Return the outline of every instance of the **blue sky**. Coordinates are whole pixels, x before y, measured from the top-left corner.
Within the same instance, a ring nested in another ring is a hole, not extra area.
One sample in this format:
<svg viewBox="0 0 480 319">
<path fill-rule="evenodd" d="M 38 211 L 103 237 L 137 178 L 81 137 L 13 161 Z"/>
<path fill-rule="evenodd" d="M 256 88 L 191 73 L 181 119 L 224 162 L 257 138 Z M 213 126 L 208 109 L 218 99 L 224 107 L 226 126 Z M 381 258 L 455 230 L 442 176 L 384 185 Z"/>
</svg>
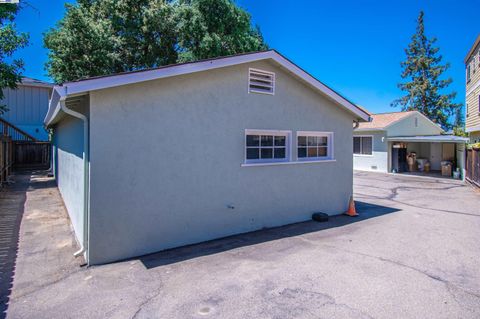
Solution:
<svg viewBox="0 0 480 319">
<path fill-rule="evenodd" d="M 465 75 L 463 59 L 475 38 L 480 32 L 478 15 L 480 11 L 480 0 L 456 1 L 434 0 L 370 1 L 359 1 L 267 0 L 258 1 L 250 0 L 237 0 L 237 3 L 251 14 L 254 23 L 259 25 L 269 46 L 276 49 L 310 73 L 348 98 L 374 112 L 387 112 L 397 110 L 389 106 L 390 102 L 402 94 L 395 85 L 400 81 L 400 62 L 405 58 L 404 49 L 408 44 L 415 29 L 415 21 L 420 10 L 424 10 L 427 35 L 436 36 L 445 62 L 450 62 L 451 67 L 446 74 L 455 80 L 449 89 L 457 92 L 457 101 L 464 104 L 465 86 Z M 64 15 L 64 1 L 50 0 L 28 0 L 29 4 L 35 8 L 27 7 L 21 11 L 17 19 L 18 29 L 30 33 L 30 46 L 18 52 L 17 56 L 23 58 L 26 64 L 25 75 L 40 79 L 49 80 L 44 67 L 47 57 L 47 50 L 43 48 L 42 33 L 49 29 Z"/>
</svg>

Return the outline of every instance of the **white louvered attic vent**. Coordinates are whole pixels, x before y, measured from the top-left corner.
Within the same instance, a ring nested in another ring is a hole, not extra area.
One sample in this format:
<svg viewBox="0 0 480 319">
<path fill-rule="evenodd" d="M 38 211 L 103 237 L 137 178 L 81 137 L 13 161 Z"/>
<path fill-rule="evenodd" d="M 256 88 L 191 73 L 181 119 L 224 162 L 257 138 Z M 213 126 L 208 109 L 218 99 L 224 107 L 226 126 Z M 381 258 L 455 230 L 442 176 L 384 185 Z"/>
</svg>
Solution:
<svg viewBox="0 0 480 319">
<path fill-rule="evenodd" d="M 258 93 L 269 94 L 273 95 L 275 91 L 275 73 L 270 72 L 256 69 L 251 69 L 250 67 L 249 72 L 249 93 Z"/>
</svg>

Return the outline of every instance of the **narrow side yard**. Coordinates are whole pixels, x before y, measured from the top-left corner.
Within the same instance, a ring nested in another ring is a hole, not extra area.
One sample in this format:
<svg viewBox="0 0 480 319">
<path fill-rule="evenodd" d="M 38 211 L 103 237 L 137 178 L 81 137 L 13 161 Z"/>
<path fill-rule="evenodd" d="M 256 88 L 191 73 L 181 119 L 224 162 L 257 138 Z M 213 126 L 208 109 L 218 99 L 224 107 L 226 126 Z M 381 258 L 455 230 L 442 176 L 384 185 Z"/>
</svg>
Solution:
<svg viewBox="0 0 480 319">
<path fill-rule="evenodd" d="M 458 181 L 355 172 L 354 188 L 360 218 L 338 216 L 323 224 L 308 222 L 236 236 L 107 265 L 85 268 L 72 255 L 76 248 L 60 196 L 51 179 L 41 175 L 17 176 L 17 183 L 6 199 L 19 196 L 18 203 L 7 208 L 13 214 L 19 216 L 23 213 L 12 291 L 9 298 L 7 318 L 393 318 L 479 318 L 480 314 L 480 194 Z"/>
</svg>

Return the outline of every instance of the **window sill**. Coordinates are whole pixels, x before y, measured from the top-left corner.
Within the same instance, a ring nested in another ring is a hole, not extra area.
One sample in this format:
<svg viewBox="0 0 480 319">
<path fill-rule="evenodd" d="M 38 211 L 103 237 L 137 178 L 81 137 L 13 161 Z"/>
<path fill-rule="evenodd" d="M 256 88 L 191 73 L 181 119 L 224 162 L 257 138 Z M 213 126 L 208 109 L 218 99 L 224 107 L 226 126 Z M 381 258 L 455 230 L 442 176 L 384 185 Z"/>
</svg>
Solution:
<svg viewBox="0 0 480 319">
<path fill-rule="evenodd" d="M 329 159 L 325 160 L 313 160 L 315 161 L 308 160 L 300 161 L 280 162 L 275 162 L 255 163 L 245 163 L 241 164 L 241 167 L 265 166 L 287 165 L 298 164 L 308 164 L 319 163 L 332 162 L 336 162 L 336 160 L 334 159 Z"/>
<path fill-rule="evenodd" d="M 354 156 L 361 157 L 373 157 L 373 154 L 354 154 Z"/>
</svg>

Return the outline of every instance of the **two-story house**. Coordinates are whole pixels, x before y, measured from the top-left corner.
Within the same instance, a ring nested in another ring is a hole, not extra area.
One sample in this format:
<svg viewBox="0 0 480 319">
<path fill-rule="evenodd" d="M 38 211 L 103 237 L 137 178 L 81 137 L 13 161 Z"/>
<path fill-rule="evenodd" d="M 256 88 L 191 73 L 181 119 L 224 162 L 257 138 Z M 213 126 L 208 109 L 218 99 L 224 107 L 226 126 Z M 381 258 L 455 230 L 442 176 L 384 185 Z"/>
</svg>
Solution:
<svg viewBox="0 0 480 319">
<path fill-rule="evenodd" d="M 36 139 L 42 141 L 48 141 L 48 134 L 44 127 L 43 122 L 48 110 L 49 100 L 53 88 L 53 84 L 27 77 L 23 77 L 22 82 L 17 84 L 17 89 L 4 89 L 4 99 L 0 101 L 0 104 L 5 105 L 9 110 L 3 114 L 0 114 L 0 118 L 6 121 L 12 125 L 27 133 Z"/>
<path fill-rule="evenodd" d="M 476 39 L 473 45 L 466 56 L 464 60 L 466 67 L 466 132 L 469 134 L 471 142 L 480 142 L 480 34 Z"/>
</svg>

